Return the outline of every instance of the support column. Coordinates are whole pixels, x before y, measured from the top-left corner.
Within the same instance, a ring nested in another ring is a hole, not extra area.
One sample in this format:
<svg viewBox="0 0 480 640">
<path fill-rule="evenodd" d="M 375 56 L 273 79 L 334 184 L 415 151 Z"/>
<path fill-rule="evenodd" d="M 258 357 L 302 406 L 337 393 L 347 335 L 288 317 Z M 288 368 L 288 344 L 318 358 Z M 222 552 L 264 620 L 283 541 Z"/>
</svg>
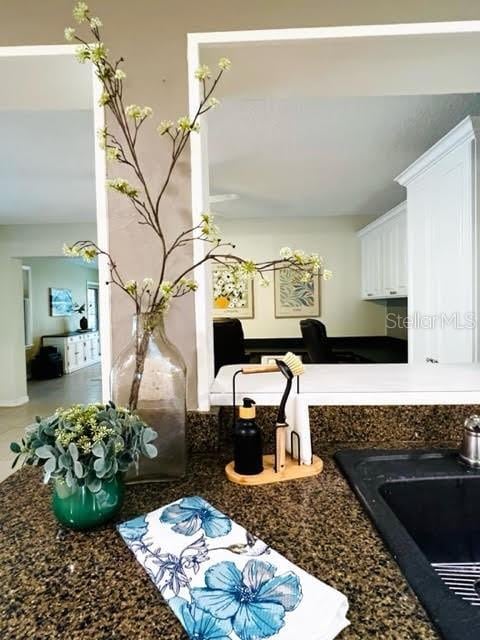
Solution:
<svg viewBox="0 0 480 640">
<path fill-rule="evenodd" d="M 0 250 L 0 406 L 16 406 L 28 402 L 26 375 L 26 365 L 24 335 L 23 284 L 22 275 L 22 263 L 20 259 L 10 258 Z"/>
</svg>

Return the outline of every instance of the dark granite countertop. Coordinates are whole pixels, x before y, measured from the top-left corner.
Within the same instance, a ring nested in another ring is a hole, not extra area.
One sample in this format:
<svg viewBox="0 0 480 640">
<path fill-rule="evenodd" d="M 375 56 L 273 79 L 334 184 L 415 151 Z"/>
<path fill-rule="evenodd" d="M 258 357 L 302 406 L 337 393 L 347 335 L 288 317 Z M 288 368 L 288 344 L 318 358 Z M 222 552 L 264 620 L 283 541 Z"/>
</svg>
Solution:
<svg viewBox="0 0 480 640">
<path fill-rule="evenodd" d="M 146 512 L 186 495 L 200 495 L 304 569 L 346 594 L 349 600 L 351 626 L 340 635 L 341 640 L 433 640 L 439 638 L 422 608 L 331 458 L 324 453 L 325 471 L 316 478 L 259 487 L 242 487 L 229 483 L 224 476 L 222 459 L 211 455 L 191 457 L 188 476 L 184 480 L 167 484 L 137 485 L 128 489 L 120 520 Z M 41 484 L 38 469 L 24 468 L 0 484 L 0 608 L 0 639 L 7 640 L 35 639 L 152 640 L 183 640 L 186 636 L 161 596 L 112 526 L 86 533 L 66 531 L 59 528 L 50 510 L 50 489 Z M 412 446 L 397 442 L 391 447 Z"/>
</svg>

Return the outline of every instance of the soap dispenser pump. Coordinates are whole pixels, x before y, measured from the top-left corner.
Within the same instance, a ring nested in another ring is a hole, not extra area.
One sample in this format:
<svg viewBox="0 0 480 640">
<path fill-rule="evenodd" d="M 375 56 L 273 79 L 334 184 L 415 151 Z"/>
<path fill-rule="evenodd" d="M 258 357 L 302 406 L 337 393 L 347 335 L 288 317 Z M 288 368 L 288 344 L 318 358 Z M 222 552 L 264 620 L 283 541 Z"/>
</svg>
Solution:
<svg viewBox="0 0 480 640">
<path fill-rule="evenodd" d="M 246 475 L 253 475 L 260 474 L 263 470 L 263 455 L 262 432 L 255 419 L 256 413 L 254 400 L 247 398 L 243 398 L 243 404 L 239 409 L 239 417 L 235 425 L 234 438 L 234 471 L 239 474 Z"/>
</svg>

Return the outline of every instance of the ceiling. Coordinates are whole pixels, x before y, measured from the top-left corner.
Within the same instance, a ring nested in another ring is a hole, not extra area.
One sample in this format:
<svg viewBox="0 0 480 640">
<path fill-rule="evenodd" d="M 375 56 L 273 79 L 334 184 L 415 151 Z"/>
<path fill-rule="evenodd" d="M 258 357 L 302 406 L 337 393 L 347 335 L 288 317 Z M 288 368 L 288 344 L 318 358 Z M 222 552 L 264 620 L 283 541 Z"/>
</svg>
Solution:
<svg viewBox="0 0 480 640">
<path fill-rule="evenodd" d="M 40 56 L 42 57 L 0 58 L 0 80 L 2 87 L 0 98 L 0 193 L 0 224 L 69 223 L 95 221 L 95 198 L 94 146 L 95 142 L 91 70 L 87 66 L 79 65 L 72 56 Z"/>
<path fill-rule="evenodd" d="M 480 57 L 480 35 L 389 38 L 240 45 L 205 48 L 202 53 L 202 61 L 213 66 L 220 55 L 227 55 L 232 61 L 232 67 L 218 93 L 222 105 L 208 115 L 208 140 L 210 175 L 210 193 L 215 194 L 238 194 L 238 199 L 211 205 L 217 214 L 232 217 L 362 215 L 380 215 L 404 199 L 405 190 L 393 181 L 397 175 L 467 115 L 480 115 L 480 81 L 474 60 Z"/>
<path fill-rule="evenodd" d="M 239 199 L 213 205 L 214 210 L 223 215 L 247 217 L 280 216 L 381 215 L 406 198 L 404 188 L 393 181 L 397 175 L 468 114 L 480 114 L 480 95 L 358 97 L 289 99 L 278 101 L 266 99 L 227 99 L 209 122 L 209 156 L 212 194 L 237 193 Z"/>
</svg>

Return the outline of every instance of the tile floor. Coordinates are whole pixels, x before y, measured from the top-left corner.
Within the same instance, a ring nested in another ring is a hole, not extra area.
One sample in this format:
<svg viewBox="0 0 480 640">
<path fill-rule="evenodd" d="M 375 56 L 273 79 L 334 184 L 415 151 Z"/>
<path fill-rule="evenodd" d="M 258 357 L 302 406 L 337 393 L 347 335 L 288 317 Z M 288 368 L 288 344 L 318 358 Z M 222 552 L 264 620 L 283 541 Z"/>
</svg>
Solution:
<svg viewBox="0 0 480 640">
<path fill-rule="evenodd" d="M 9 408 L 0 408 L 0 482 L 12 473 L 11 464 L 14 457 L 9 448 L 10 443 L 22 437 L 24 428 L 35 420 L 35 416 L 45 416 L 51 414 L 58 406 L 66 406 L 77 403 L 95 402 L 101 400 L 101 370 L 99 363 L 62 377 L 50 380 L 29 382 L 28 387 L 29 402 L 21 406 Z"/>
</svg>

